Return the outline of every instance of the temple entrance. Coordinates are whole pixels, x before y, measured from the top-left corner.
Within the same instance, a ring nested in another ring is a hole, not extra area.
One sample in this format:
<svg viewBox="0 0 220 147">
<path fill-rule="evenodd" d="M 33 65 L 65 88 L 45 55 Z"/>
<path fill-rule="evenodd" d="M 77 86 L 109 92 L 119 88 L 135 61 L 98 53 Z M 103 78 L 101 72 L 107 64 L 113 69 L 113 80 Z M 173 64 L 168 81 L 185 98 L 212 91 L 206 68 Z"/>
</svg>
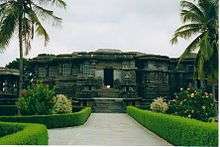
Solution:
<svg viewBox="0 0 220 147">
<path fill-rule="evenodd" d="M 113 69 L 104 69 L 104 85 L 107 86 L 109 85 L 111 89 L 113 86 Z"/>
</svg>

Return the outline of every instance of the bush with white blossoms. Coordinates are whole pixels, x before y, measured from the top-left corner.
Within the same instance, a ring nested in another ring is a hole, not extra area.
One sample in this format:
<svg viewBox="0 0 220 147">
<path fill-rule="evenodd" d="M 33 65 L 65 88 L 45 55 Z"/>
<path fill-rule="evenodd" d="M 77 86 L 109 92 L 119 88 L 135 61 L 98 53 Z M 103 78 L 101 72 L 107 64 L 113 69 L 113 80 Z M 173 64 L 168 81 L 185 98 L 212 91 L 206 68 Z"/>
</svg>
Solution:
<svg viewBox="0 0 220 147">
<path fill-rule="evenodd" d="M 177 115 L 184 116 L 189 118 L 193 118 L 201 120 L 206 121 L 211 117 L 215 117 L 217 113 L 216 111 L 217 111 L 214 98 L 212 94 L 210 93 L 205 92 L 201 90 L 196 90 L 188 88 L 186 89 L 188 90 L 183 90 L 183 89 L 178 93 L 177 93 L 176 97 L 168 102 L 169 106 L 168 114 L 169 113 L 175 114 Z"/>
<path fill-rule="evenodd" d="M 166 102 L 165 102 L 163 97 L 159 97 L 155 99 L 153 99 L 155 100 L 151 103 L 150 108 L 152 111 L 157 112 L 163 112 L 163 113 L 167 111 L 168 110 L 168 106 Z"/>
<path fill-rule="evenodd" d="M 53 100 L 54 100 L 55 103 L 53 109 L 53 113 L 57 114 L 64 113 L 71 113 L 72 111 L 72 104 L 71 100 L 66 97 L 65 95 L 59 94 L 60 95 L 56 95 Z"/>
</svg>

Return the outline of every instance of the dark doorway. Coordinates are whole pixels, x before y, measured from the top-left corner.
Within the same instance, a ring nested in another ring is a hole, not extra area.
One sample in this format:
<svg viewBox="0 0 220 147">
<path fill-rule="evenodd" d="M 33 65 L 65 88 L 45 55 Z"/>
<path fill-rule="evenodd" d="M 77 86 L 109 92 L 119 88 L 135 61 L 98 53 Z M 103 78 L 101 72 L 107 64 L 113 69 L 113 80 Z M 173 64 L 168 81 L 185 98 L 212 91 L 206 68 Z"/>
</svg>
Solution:
<svg viewBox="0 0 220 147">
<path fill-rule="evenodd" d="M 113 86 L 113 69 L 104 69 L 104 84 L 105 86 L 110 85 L 111 89 Z"/>
</svg>

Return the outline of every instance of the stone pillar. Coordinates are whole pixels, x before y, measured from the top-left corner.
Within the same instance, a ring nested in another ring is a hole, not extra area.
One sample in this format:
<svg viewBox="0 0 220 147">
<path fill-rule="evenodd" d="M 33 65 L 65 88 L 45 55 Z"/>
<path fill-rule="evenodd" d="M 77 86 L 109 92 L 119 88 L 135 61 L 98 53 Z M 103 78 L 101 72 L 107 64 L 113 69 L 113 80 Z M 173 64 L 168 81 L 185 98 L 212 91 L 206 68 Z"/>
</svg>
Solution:
<svg viewBox="0 0 220 147">
<path fill-rule="evenodd" d="M 119 70 L 114 70 L 114 76 L 113 74 L 114 80 L 119 79 L 121 82 L 121 71 Z"/>
<path fill-rule="evenodd" d="M 200 82 L 201 84 L 201 88 L 204 89 L 205 87 L 204 81 L 202 79 Z"/>
<path fill-rule="evenodd" d="M 4 92 L 3 91 L 3 82 L 4 81 L 0 80 L 0 93 Z"/>
<path fill-rule="evenodd" d="M 194 80 L 194 88 L 197 89 L 198 89 L 198 81 L 196 80 Z"/>
<path fill-rule="evenodd" d="M 183 79 L 184 81 L 183 77 L 183 73 L 180 73 L 179 78 L 179 85 L 181 89 L 184 85 L 183 84 Z M 177 80 L 177 82 L 178 82 L 178 81 Z"/>
</svg>

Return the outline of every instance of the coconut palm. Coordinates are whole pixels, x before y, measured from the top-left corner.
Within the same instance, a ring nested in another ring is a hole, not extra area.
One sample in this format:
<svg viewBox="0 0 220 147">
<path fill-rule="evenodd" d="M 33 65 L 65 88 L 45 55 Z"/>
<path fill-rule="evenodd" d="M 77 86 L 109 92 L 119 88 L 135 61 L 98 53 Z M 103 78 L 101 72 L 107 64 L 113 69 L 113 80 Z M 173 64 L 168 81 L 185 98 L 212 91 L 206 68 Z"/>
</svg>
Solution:
<svg viewBox="0 0 220 147">
<path fill-rule="evenodd" d="M 9 44 L 11 39 L 12 39 L 13 34 L 18 33 L 19 42 L 20 58 L 20 64 L 19 68 L 20 72 L 19 91 L 19 95 L 21 92 L 23 80 L 23 56 L 24 52 L 27 55 L 31 48 L 31 41 L 35 35 L 35 34 L 44 38 L 45 44 L 46 45 L 49 40 L 49 36 L 46 30 L 40 21 L 49 20 L 53 21 L 53 25 L 55 23 L 60 23 L 62 19 L 54 15 L 54 12 L 43 7 L 49 4 L 56 4 L 56 6 L 61 6 L 59 7 L 66 8 L 66 4 L 64 0 L 1 0 L 0 3 L 0 49 L 4 50 Z"/>
<path fill-rule="evenodd" d="M 203 0 L 187 1 L 183 0 L 179 3 L 181 3 L 181 15 L 182 21 L 184 25 L 180 27 L 176 30 L 174 35 L 171 41 L 172 44 L 177 43 L 179 38 L 188 39 L 191 37 L 195 38 L 188 46 L 183 53 L 180 58 L 180 62 L 186 57 L 194 51 L 196 55 L 195 65 L 196 69 L 195 73 L 195 77 L 199 79 L 204 79 L 208 77 L 209 80 L 216 81 L 218 78 L 218 0 Z"/>
</svg>

